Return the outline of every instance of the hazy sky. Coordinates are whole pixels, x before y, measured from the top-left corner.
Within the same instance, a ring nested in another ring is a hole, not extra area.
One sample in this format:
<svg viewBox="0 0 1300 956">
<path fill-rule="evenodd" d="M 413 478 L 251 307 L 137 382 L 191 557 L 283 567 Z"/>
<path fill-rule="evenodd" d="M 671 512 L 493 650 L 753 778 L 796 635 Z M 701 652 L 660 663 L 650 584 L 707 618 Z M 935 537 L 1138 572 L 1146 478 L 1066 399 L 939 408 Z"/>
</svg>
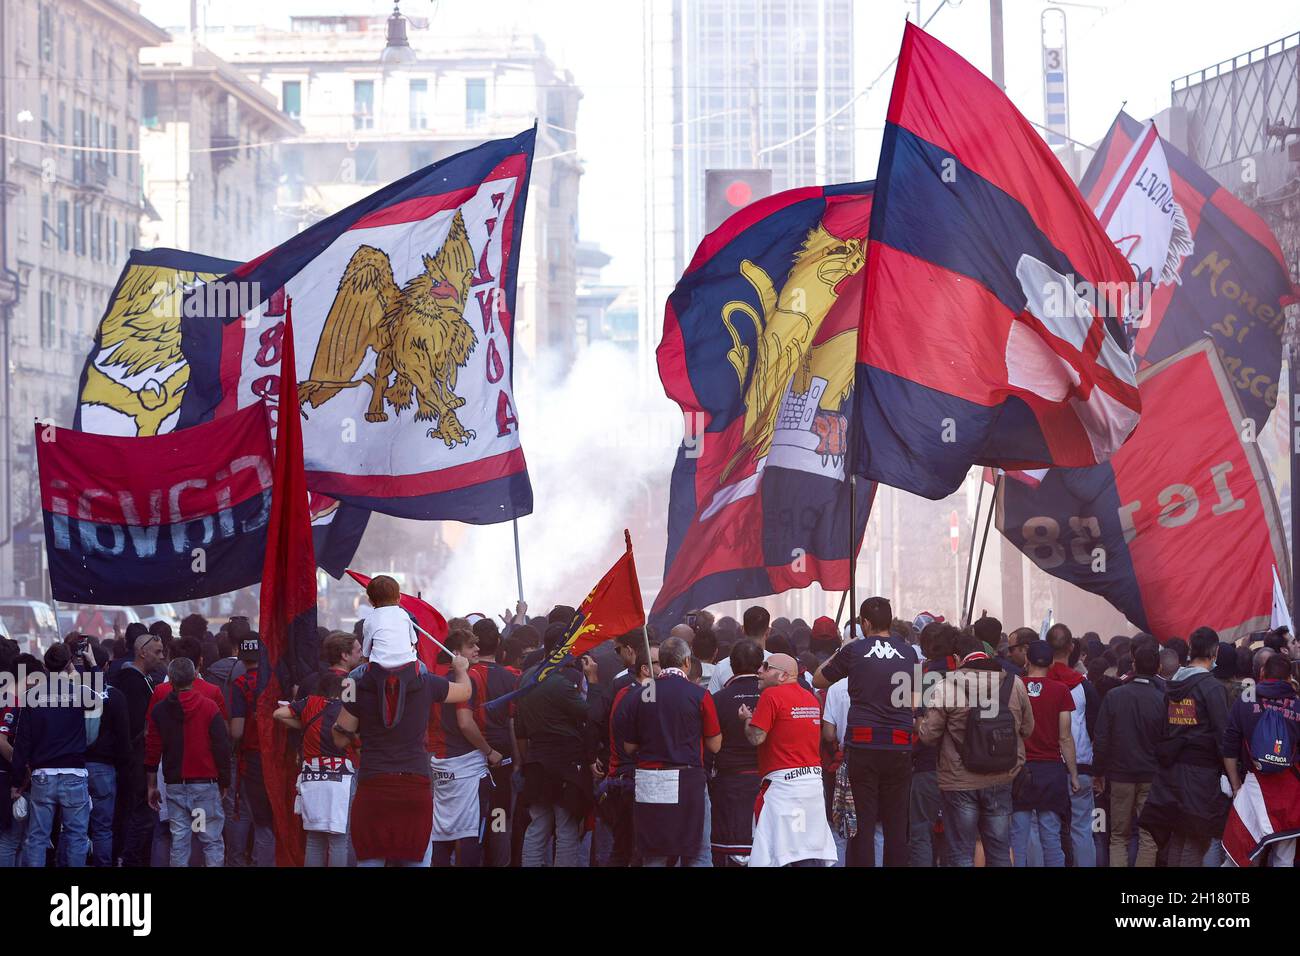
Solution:
<svg viewBox="0 0 1300 956">
<path fill-rule="evenodd" d="M 605 276 L 608 281 L 637 283 L 642 247 L 641 0 L 404 0 L 404 13 L 431 18 L 431 29 L 448 32 L 523 31 L 539 33 L 555 63 L 572 71 L 583 93 L 578 122 L 578 141 L 585 172 L 581 188 L 580 232 L 615 257 Z M 1067 13 L 1072 136 L 1088 143 L 1099 139 L 1126 98 L 1128 112 L 1142 119 L 1169 105 L 1169 81 L 1300 30 L 1300 12 L 1291 0 L 1113 0 L 1107 3 L 1056 4 Z M 1031 120 L 1042 120 L 1040 14 L 1051 5 L 1043 0 L 1005 0 L 1006 78 L 1009 95 Z M 855 5 L 855 88 L 863 89 L 896 56 L 905 15 L 917 16 L 914 0 L 859 0 Z M 382 0 L 221 0 L 201 3 L 210 23 L 287 25 L 290 14 L 359 12 L 386 15 L 392 6 Z M 940 11 L 928 30 L 987 72 L 989 59 L 988 0 L 963 0 Z M 858 135 L 857 179 L 873 179 L 893 68 L 855 106 Z M 188 19 L 189 0 L 143 0 L 143 13 L 166 27 Z M 920 0 L 922 21 L 934 12 L 940 0 Z"/>
</svg>

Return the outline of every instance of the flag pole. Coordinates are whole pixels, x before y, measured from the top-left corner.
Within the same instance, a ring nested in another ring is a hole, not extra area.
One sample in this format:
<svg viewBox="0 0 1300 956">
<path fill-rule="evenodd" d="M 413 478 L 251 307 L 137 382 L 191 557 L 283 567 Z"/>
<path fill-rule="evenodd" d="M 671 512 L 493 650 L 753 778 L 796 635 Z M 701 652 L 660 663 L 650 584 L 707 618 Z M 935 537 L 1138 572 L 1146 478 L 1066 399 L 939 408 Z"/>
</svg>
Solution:
<svg viewBox="0 0 1300 956">
<path fill-rule="evenodd" d="M 517 517 L 512 519 L 514 546 L 516 568 L 518 599 L 522 604 L 524 600 L 524 594 L 522 582 L 521 553 Z"/>
<path fill-rule="evenodd" d="M 653 665 L 651 659 L 651 649 L 648 634 L 648 618 L 643 614 L 642 630 L 648 670 L 652 683 L 654 678 Z M 624 529 L 626 548 L 628 552 L 632 552 L 632 544 L 629 529 Z M 639 682 L 639 673 L 634 660 L 633 667 L 634 673 L 632 674 L 634 683 Z"/>
<path fill-rule="evenodd" d="M 840 622 L 849 594 L 848 590 L 845 590 L 842 595 L 835 619 L 835 623 L 837 628 L 840 626 Z"/>
<path fill-rule="evenodd" d="M 856 597 L 856 562 L 857 558 L 856 545 L 856 473 L 850 470 L 849 479 L 849 489 L 850 493 L 849 508 L 849 588 L 848 592 L 850 607 L 850 622 L 856 625 L 858 613 L 858 603 Z M 855 626 L 850 628 L 850 640 L 857 632 Z"/>
<path fill-rule="evenodd" d="M 456 655 L 448 649 L 445 645 L 430 633 L 412 620 L 411 623 L 416 630 L 427 637 L 451 658 Z"/>
<path fill-rule="evenodd" d="M 967 570 L 962 592 L 962 603 L 959 609 L 960 615 L 960 625 L 963 629 L 968 622 L 966 618 L 966 609 L 970 587 L 972 572 L 975 559 L 975 546 L 979 523 L 985 482 L 981 472 L 978 492 L 974 523 L 972 528 Z"/>
<path fill-rule="evenodd" d="M 997 500 L 997 495 L 1005 474 L 1000 472 L 997 476 L 991 497 L 990 506 L 986 520 L 980 548 L 979 557 L 975 567 L 974 583 L 969 596 L 969 606 L 965 613 L 963 627 L 970 623 L 970 618 L 973 614 L 973 609 L 989 531 L 994 518 Z"/>
</svg>

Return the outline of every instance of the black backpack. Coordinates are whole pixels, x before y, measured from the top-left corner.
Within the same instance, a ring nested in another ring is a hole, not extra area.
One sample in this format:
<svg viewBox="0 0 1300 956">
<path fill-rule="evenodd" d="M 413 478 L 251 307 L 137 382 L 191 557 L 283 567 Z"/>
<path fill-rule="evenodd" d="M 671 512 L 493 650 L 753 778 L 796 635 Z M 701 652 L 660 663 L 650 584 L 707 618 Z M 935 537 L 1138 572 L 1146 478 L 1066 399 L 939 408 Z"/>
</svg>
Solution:
<svg viewBox="0 0 1300 956">
<path fill-rule="evenodd" d="M 966 769 L 974 773 L 984 774 L 1005 773 L 1014 769 L 1018 761 L 1019 750 L 1014 716 L 1010 707 L 1010 698 L 1015 676 L 1003 671 L 999 691 L 999 705 L 994 715 L 984 715 L 978 707 L 968 708 L 965 737 L 960 746 L 961 758 Z"/>
</svg>

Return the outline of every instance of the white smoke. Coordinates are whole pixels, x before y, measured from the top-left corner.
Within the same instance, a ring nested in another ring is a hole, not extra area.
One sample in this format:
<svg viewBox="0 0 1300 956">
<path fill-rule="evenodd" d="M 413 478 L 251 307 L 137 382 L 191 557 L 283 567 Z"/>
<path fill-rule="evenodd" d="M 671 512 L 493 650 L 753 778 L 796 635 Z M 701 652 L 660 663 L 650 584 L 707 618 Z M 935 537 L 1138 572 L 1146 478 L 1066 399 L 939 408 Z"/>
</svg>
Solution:
<svg viewBox="0 0 1300 956">
<path fill-rule="evenodd" d="M 534 513 L 518 520 L 524 591 L 530 615 L 546 614 L 555 603 L 577 606 L 624 549 L 623 528 L 631 529 L 639 574 L 648 605 L 663 570 L 669 476 L 682 434 L 682 414 L 663 394 L 656 380 L 641 388 L 633 354 L 610 343 L 600 342 L 581 350 L 567 375 L 561 377 L 546 368 L 520 369 L 516 382 L 521 437 L 534 492 Z M 517 588 L 511 523 L 482 526 L 458 525 L 444 530 L 453 555 L 445 568 L 425 570 L 433 582 L 424 596 L 449 615 L 479 611 L 494 618 L 515 603 Z"/>
</svg>

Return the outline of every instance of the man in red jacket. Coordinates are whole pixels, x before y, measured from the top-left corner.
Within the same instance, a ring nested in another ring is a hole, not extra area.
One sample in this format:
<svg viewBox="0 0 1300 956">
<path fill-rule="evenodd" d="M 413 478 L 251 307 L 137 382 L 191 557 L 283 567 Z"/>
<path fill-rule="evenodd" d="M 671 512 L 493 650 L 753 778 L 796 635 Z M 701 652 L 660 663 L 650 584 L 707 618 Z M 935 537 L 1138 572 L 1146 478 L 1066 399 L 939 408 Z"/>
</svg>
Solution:
<svg viewBox="0 0 1300 956">
<path fill-rule="evenodd" d="M 224 863 L 222 799 L 230 783 L 230 742 L 225 722 L 214 701 L 195 690 L 195 664 L 186 657 L 177 657 L 169 664 L 167 685 L 172 691 L 150 714 L 146 734 L 146 766 L 149 806 L 160 811 L 162 802 L 156 779 L 160 763 L 165 784 L 171 842 L 170 866 L 183 868 L 189 864 L 191 834 L 196 834 L 203 851 L 206 868 L 221 867 Z"/>
</svg>

